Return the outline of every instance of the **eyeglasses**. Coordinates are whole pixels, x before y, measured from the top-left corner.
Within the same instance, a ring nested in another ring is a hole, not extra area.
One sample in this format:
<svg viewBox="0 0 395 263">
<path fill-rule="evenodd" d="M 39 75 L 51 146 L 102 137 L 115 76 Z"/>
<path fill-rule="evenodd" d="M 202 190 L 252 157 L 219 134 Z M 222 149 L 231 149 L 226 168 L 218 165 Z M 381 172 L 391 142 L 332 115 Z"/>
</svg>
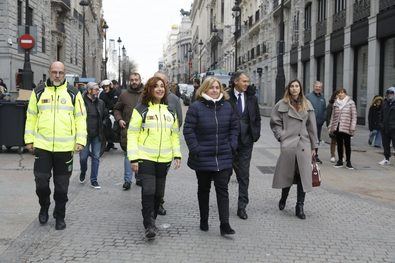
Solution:
<svg viewBox="0 0 395 263">
<path fill-rule="evenodd" d="M 51 71 L 51 74 L 56 75 L 64 75 L 64 72 L 62 71 Z"/>
</svg>

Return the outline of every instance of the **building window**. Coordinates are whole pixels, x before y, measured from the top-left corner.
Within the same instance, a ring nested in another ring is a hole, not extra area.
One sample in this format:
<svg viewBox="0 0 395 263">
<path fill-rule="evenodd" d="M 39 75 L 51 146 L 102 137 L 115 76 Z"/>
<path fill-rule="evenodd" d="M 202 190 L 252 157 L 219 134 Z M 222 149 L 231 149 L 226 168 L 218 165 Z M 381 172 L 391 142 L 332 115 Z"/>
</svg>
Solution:
<svg viewBox="0 0 395 263">
<path fill-rule="evenodd" d="M 221 0 L 221 23 L 224 23 L 225 9 L 225 8 L 224 5 L 225 7 L 224 1 L 226 0 Z"/>
<path fill-rule="evenodd" d="M 383 79 L 383 91 L 392 86 L 395 86 L 395 37 L 387 39 L 384 43 L 384 47 L 383 50 L 384 54 L 383 58 L 384 62 Z"/>
<path fill-rule="evenodd" d="M 33 8 L 29 7 L 28 6 L 26 17 L 27 15 L 26 19 L 27 21 L 27 25 L 32 26 L 33 24 Z"/>
<path fill-rule="evenodd" d="M 346 9 L 346 0 L 335 0 L 335 13 L 337 14 Z"/>
<path fill-rule="evenodd" d="M 326 0 L 318 0 L 318 22 L 322 22 L 322 21 L 326 20 Z"/>
<path fill-rule="evenodd" d="M 293 30 L 292 39 L 292 43 L 298 43 L 299 39 L 299 11 L 294 15 L 293 22 Z"/>
<path fill-rule="evenodd" d="M 311 3 L 309 3 L 305 8 L 305 16 L 304 29 L 306 30 L 310 30 L 311 28 Z"/>
<path fill-rule="evenodd" d="M 41 40 L 42 44 L 41 42 L 42 53 L 45 53 L 46 51 L 46 45 L 45 30 L 46 30 L 45 25 L 42 25 L 42 38 Z"/>
<path fill-rule="evenodd" d="M 316 79 L 321 82 L 324 83 L 325 77 L 325 57 L 323 56 L 316 58 L 317 64 L 317 74 Z"/>
<path fill-rule="evenodd" d="M 354 91 L 353 98 L 356 103 L 357 113 L 357 123 L 363 125 L 365 124 L 365 118 L 367 102 L 367 81 L 368 69 L 367 71 L 368 65 L 368 45 L 364 45 L 356 49 L 354 65 L 355 70 L 354 71 Z"/>
<path fill-rule="evenodd" d="M 308 88 L 310 80 L 310 61 L 307 61 L 303 63 L 303 89 L 305 94 L 307 94 L 309 92 L 309 88 Z"/>
<path fill-rule="evenodd" d="M 343 79 L 344 59 L 344 55 L 343 51 L 336 53 L 333 55 L 334 59 L 333 67 L 333 91 L 341 87 L 343 87 Z"/>
<path fill-rule="evenodd" d="M 22 25 L 22 10 L 23 6 L 22 5 L 22 1 L 18 0 L 17 5 L 17 21 L 18 25 Z"/>
</svg>

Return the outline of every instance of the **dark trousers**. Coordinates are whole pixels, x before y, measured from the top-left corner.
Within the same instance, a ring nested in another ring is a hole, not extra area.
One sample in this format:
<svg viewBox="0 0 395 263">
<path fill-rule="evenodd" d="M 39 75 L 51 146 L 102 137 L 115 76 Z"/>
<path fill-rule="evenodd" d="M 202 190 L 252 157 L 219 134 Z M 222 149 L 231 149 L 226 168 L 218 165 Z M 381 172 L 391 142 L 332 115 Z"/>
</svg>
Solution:
<svg viewBox="0 0 395 263">
<path fill-rule="evenodd" d="M 323 124 L 319 125 L 317 123 L 317 129 L 318 143 L 320 143 L 321 139 L 322 128 Z M 315 150 L 316 154 L 317 159 L 318 157 L 318 146 Z"/>
<path fill-rule="evenodd" d="M 249 181 L 250 171 L 250 164 L 252 153 L 253 147 L 253 143 L 247 144 L 242 144 L 241 145 L 239 141 L 239 146 L 235 157 L 233 163 L 233 168 L 236 174 L 236 177 L 238 181 L 239 188 L 238 205 L 238 209 L 245 209 L 249 201 L 248 194 Z"/>
<path fill-rule="evenodd" d="M 395 150 L 395 131 L 386 132 L 382 131 L 382 143 L 384 150 L 384 155 L 385 159 L 389 160 L 391 156 L 391 141 L 394 148 Z"/>
<path fill-rule="evenodd" d="M 341 132 L 337 131 L 336 133 L 335 131 L 337 145 L 338 157 L 339 162 L 342 162 L 343 158 L 343 145 L 344 145 L 346 153 L 346 162 L 351 162 L 351 135 Z"/>
<path fill-rule="evenodd" d="M 35 157 L 34 168 L 34 172 L 36 187 L 36 193 L 39 199 L 40 206 L 48 208 L 50 204 L 50 196 L 51 192 L 49 182 L 53 171 L 54 193 L 53 197 L 55 201 L 54 215 L 58 218 L 65 218 L 65 207 L 68 200 L 68 192 L 69 180 L 72 172 L 73 162 L 73 152 L 51 152 L 36 148 L 34 153 Z"/>
<path fill-rule="evenodd" d="M 299 173 L 298 172 L 295 176 L 294 181 L 296 182 L 297 186 L 297 204 L 304 205 L 305 195 L 305 191 L 304 193 L 303 187 Z M 282 188 L 282 193 L 281 198 L 282 200 L 286 200 L 287 198 L 291 187 L 285 187 L 287 188 Z"/>
<path fill-rule="evenodd" d="M 211 181 L 214 181 L 215 190 L 216 190 L 217 203 L 219 214 L 221 224 L 229 223 L 229 203 L 228 186 L 231 170 L 227 169 L 228 170 L 216 171 L 196 171 L 197 178 L 198 182 L 198 193 L 197 191 L 199 205 L 200 215 L 200 221 L 207 221 L 209 214 L 209 200 L 211 184 Z"/>
<path fill-rule="evenodd" d="M 155 226 L 155 221 L 160 203 L 163 198 L 165 190 L 166 178 L 167 173 L 171 163 L 159 163 L 151 161 L 144 160 L 141 162 L 139 162 L 139 174 L 141 179 L 142 185 L 142 209 L 143 223 L 145 228 L 151 227 Z"/>
</svg>

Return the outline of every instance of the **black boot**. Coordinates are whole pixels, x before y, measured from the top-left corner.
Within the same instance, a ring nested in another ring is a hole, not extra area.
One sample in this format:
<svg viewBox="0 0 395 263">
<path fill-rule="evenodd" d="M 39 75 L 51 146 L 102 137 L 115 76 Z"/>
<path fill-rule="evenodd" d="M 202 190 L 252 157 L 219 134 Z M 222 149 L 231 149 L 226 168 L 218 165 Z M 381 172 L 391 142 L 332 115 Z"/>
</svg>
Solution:
<svg viewBox="0 0 395 263">
<path fill-rule="evenodd" d="M 146 238 L 151 239 L 155 238 L 156 234 L 155 228 L 154 226 L 150 226 L 146 228 L 145 233 Z"/>
<path fill-rule="evenodd" d="M 38 217 L 40 224 L 46 224 L 48 220 L 49 216 L 48 214 L 49 206 L 42 206 L 40 209 L 40 211 Z"/>
<path fill-rule="evenodd" d="M 229 223 L 221 223 L 220 226 L 220 232 L 222 236 L 227 235 L 231 235 L 235 234 L 235 231 L 230 227 Z"/>
<path fill-rule="evenodd" d="M 304 211 L 304 207 L 305 193 L 303 190 L 303 188 L 301 182 L 298 182 L 297 189 L 297 201 L 295 209 L 295 214 L 298 218 L 303 219 L 307 218 L 306 217 Z"/>
<path fill-rule="evenodd" d="M 57 217 L 56 220 L 55 229 L 58 230 L 64 230 L 66 228 L 66 224 L 64 220 L 64 218 Z"/>
<path fill-rule="evenodd" d="M 280 201 L 279 202 L 279 210 L 283 210 L 285 208 L 286 202 L 290 189 L 290 187 L 285 187 L 287 188 L 282 188 L 282 192 Z"/>
</svg>

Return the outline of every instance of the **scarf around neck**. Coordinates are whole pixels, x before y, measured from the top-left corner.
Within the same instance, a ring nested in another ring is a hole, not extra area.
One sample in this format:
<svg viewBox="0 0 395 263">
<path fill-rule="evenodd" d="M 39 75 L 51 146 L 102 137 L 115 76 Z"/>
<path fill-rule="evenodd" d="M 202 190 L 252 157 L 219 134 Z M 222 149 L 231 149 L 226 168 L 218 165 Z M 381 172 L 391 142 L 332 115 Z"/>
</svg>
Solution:
<svg viewBox="0 0 395 263">
<path fill-rule="evenodd" d="M 349 100 L 350 98 L 347 94 L 343 100 L 342 100 L 338 98 L 337 100 L 336 98 L 336 102 L 337 106 L 341 109 L 339 110 L 343 109 Z"/>
<path fill-rule="evenodd" d="M 202 97 L 208 101 L 211 101 L 215 103 L 221 100 L 223 96 L 222 92 L 219 97 L 216 99 L 211 98 L 210 96 L 204 93 L 202 93 Z"/>
</svg>

